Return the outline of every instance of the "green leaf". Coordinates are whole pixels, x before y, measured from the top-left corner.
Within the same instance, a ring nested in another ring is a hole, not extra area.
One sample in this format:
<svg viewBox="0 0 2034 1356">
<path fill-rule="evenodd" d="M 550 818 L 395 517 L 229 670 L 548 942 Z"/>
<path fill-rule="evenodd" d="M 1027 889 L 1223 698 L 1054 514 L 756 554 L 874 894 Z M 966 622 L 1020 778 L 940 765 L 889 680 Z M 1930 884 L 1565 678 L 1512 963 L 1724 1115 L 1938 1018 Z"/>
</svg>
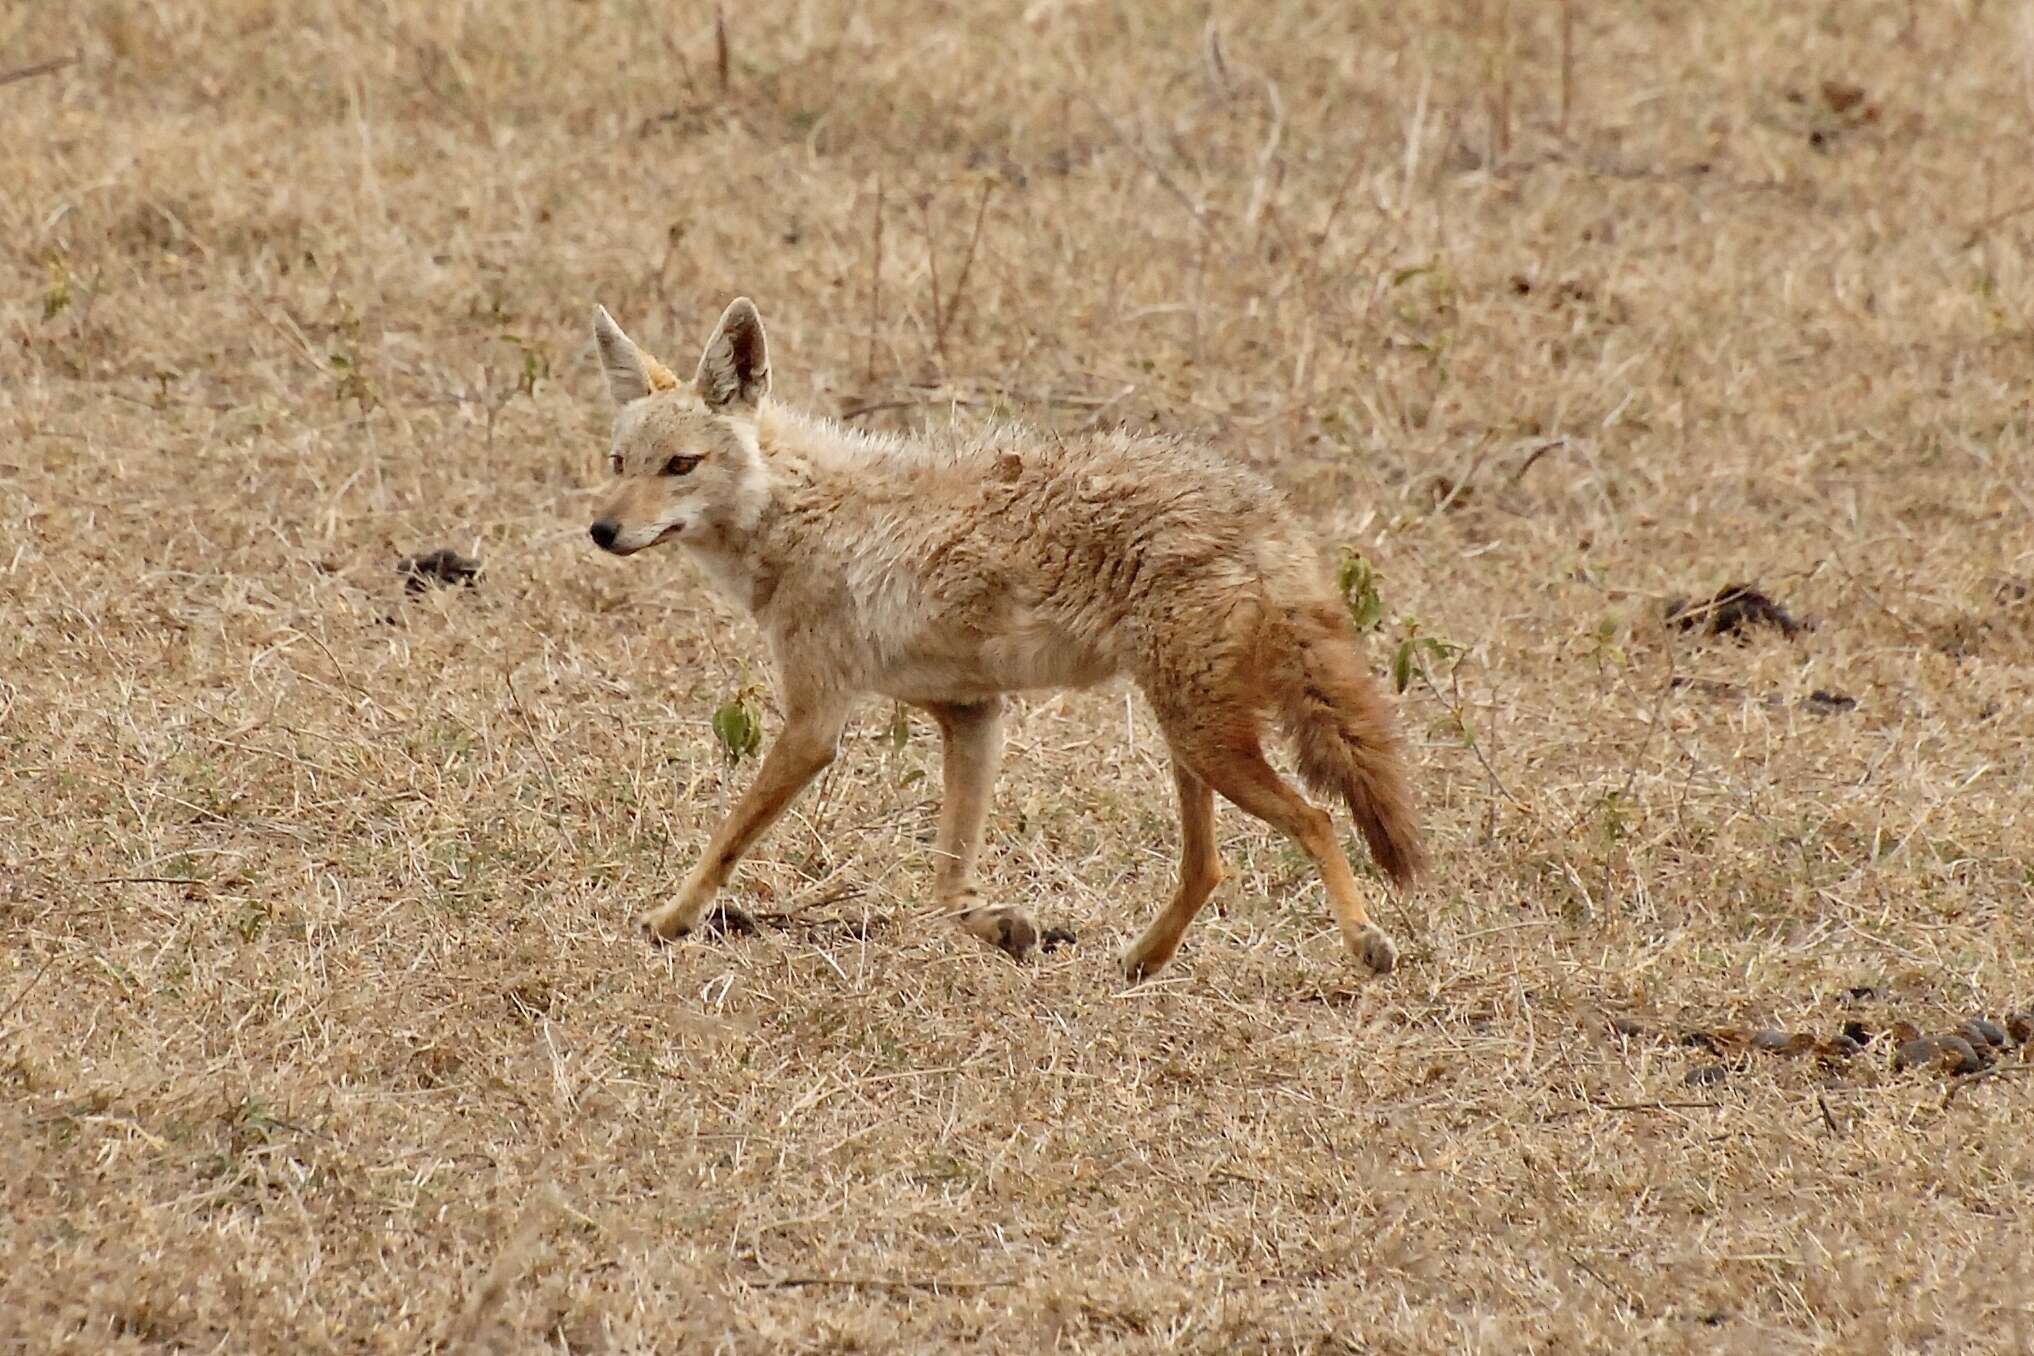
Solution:
<svg viewBox="0 0 2034 1356">
<path fill-rule="evenodd" d="M 711 724 L 713 732 L 721 744 L 729 766 L 735 765 L 760 747 L 762 736 L 760 716 L 746 695 L 739 695 L 720 706 L 713 714 Z"/>
<path fill-rule="evenodd" d="M 47 263 L 49 282 L 44 300 L 43 313 L 45 319 L 52 319 L 68 307 L 72 301 L 71 275 L 61 259 L 53 257 Z"/>
<path fill-rule="evenodd" d="M 1378 585 L 1380 575 L 1360 552 L 1351 549 L 1346 551 L 1337 575 L 1338 586 L 1355 627 L 1360 633 L 1374 630 L 1382 623 L 1384 610 Z"/>
<path fill-rule="evenodd" d="M 893 719 L 888 728 L 887 735 L 893 750 L 901 752 L 908 744 L 910 736 L 910 727 L 907 709 L 901 702 L 895 705 Z"/>
<path fill-rule="evenodd" d="M 1410 638 L 1401 643 L 1395 652 L 1392 669 L 1395 691 L 1403 694 L 1411 684 L 1414 659 L 1414 644 Z"/>
</svg>

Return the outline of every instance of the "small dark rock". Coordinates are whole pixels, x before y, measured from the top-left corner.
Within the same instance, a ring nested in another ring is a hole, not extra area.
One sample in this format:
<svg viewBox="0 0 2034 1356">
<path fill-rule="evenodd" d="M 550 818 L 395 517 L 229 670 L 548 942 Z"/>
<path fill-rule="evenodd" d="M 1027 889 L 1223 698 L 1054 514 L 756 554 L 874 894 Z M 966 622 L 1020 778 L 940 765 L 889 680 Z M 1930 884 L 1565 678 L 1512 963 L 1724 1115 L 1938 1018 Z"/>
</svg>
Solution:
<svg viewBox="0 0 2034 1356">
<path fill-rule="evenodd" d="M 1861 1021 L 1852 1020 L 1842 1023 L 1839 1039 L 1851 1042 L 1860 1049 L 1870 1045 L 1873 1039 L 1871 1031 Z"/>
<path fill-rule="evenodd" d="M 1695 1066 L 1688 1070 L 1682 1079 L 1684 1086 L 1692 1087 L 1712 1086 L 1721 1083 L 1727 1079 L 1729 1072 L 1728 1066 L 1720 1063 Z"/>
<path fill-rule="evenodd" d="M 1866 984 L 1853 986 L 1846 991 L 1846 996 L 1853 1001 L 1863 1002 L 1872 1000 L 1882 996 L 1882 991 L 1879 986 Z"/>
<path fill-rule="evenodd" d="M 1761 1052 L 1793 1055 L 1814 1047 L 1816 1043 L 1812 1036 L 1802 1033 L 1791 1033 L 1770 1029 L 1763 1029 L 1753 1033 L 1749 1043 L 1753 1048 Z"/>
<path fill-rule="evenodd" d="M 1809 694 L 1804 703 L 1808 709 L 1829 714 L 1852 711 L 1859 705 L 1856 699 L 1848 695 L 1822 689 L 1816 689 Z"/>
<path fill-rule="evenodd" d="M 1943 1068 L 1948 1072 L 1955 1074 L 1976 1073 L 1992 1066 L 1995 1061 L 1988 1047 L 1981 1044 L 1975 1046 L 1962 1035 L 1947 1034 L 1936 1038 L 1941 1047 Z"/>
<path fill-rule="evenodd" d="M 431 585 L 461 585 L 470 587 L 474 584 L 481 570 L 480 562 L 448 548 L 443 548 L 416 556 L 405 557 L 396 565 L 397 573 L 404 578 L 406 590 L 413 593 L 421 592 Z"/>
<path fill-rule="evenodd" d="M 1757 626 L 1772 626 L 1791 639 L 1805 628 L 1771 597 L 1746 584 L 1731 584 L 1721 589 L 1713 597 L 1701 600 L 1674 599 L 1667 606 L 1664 620 L 1685 630 L 1701 628 L 1711 635 L 1741 637 Z"/>
<path fill-rule="evenodd" d="M 2007 1032 L 2000 1026 L 1981 1015 L 1962 1023 L 1956 1031 L 1974 1046 L 1988 1046 L 2002 1049 L 2008 1042 Z"/>
<path fill-rule="evenodd" d="M 1914 1034 L 1917 1030 L 1911 1023 L 1896 1024 L 1893 1034 L 1903 1038 L 1894 1055 L 1893 1067 L 1896 1072 L 1931 1066 L 1950 1074 L 1961 1075 L 1980 1072 L 1991 1065 L 1993 1061 L 1988 1049 L 1981 1055 L 1964 1036 L 1949 1034 L 1929 1036 Z"/>
<path fill-rule="evenodd" d="M 1901 1042 L 1895 1051 L 1893 1059 L 1893 1070 L 1899 1072 L 1933 1063 L 1941 1058 L 1942 1051 L 1939 1043 L 1934 1037 L 1918 1036 Z"/>
<path fill-rule="evenodd" d="M 2006 1017 L 2005 1028 L 2009 1036 L 2015 1043 L 2024 1047 L 2034 1043 L 2034 1015 L 2026 1012 L 2016 1012 Z"/>
</svg>

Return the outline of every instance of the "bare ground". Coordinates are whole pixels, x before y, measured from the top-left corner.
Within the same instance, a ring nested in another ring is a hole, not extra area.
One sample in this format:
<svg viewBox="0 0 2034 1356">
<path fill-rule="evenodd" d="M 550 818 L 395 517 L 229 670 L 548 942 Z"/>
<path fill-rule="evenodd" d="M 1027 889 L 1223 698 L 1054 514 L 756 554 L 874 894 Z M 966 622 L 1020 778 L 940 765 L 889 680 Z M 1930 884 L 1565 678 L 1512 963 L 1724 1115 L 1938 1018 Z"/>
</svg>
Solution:
<svg viewBox="0 0 2034 1356">
<path fill-rule="evenodd" d="M 2034 1001 L 2029 818 L 2034 30 L 2007 4 L 1777 4 L 1461 7 L 1444 21 L 1378 4 L 1228 7 L 771 2 L 712 16 L 635 4 L 221 4 L 21 6 L 0 15 L 0 1193 L 0 1343 L 17 1350 L 2023 1351 L 2034 1338 L 2029 1077 L 1891 1074 L 1885 1039 L 1838 1064 L 1680 1044 L 1687 1031 L 1942 1025 Z M 1419 651 L 1402 701 L 1439 870 L 1383 914 L 1407 950 L 1397 976 L 1359 981 L 1299 855 L 1232 811 L 1221 822 L 1232 877 L 1163 980 L 1125 991 L 1111 961 L 1169 889 L 1174 830 L 1159 740 L 1123 688 L 1024 700 L 994 821 L 990 881 L 1082 939 L 1024 969 L 928 917 L 933 733 L 871 703 L 837 766 L 737 880 L 763 936 L 650 950 L 627 921 L 670 888 L 749 769 L 725 765 L 710 713 L 766 673 L 754 635 L 675 553 L 619 564 L 584 542 L 608 414 L 586 327 L 595 299 L 680 362 L 735 291 L 763 304 L 783 397 L 888 427 L 1002 409 L 1062 427 L 1119 420 L 1196 432 L 1281 479 L 1322 532 L 1379 569 L 1378 670 L 1417 632 L 1463 648 Z M 1668 600 L 1755 581 L 1810 628 L 1721 639 L 1663 623 Z M 448 546 L 484 562 L 475 584 L 405 591 L 397 559 Z"/>
</svg>

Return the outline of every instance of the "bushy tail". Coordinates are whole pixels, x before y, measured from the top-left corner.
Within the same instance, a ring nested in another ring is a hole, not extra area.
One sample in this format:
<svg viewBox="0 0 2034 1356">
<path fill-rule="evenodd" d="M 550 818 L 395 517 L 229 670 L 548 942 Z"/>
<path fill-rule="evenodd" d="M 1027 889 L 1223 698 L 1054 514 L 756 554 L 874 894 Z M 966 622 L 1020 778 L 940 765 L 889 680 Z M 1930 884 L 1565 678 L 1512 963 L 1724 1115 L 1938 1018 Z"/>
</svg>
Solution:
<svg viewBox="0 0 2034 1356">
<path fill-rule="evenodd" d="M 1275 606 L 1268 620 L 1268 664 L 1279 721 L 1293 742 L 1300 776 L 1317 794 L 1345 800 L 1378 866 L 1400 886 L 1408 886 L 1425 867 L 1426 858 L 1412 801 L 1401 746 L 1385 698 L 1366 669 L 1340 606 L 1325 601 Z"/>
</svg>

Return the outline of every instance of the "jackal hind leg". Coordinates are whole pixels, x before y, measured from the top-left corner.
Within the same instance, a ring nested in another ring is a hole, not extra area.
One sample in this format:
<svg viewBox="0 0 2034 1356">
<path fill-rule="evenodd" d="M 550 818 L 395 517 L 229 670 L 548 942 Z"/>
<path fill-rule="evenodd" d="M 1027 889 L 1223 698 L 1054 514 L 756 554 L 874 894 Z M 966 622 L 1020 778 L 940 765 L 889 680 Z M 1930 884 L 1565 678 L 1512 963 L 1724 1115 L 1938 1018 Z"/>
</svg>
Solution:
<svg viewBox="0 0 2034 1356">
<path fill-rule="evenodd" d="M 1156 974 L 1173 959 L 1190 924 L 1224 876 L 1215 836 L 1213 791 L 1209 784 L 1176 758 L 1172 764 L 1181 821 L 1181 856 L 1177 889 L 1168 905 L 1124 952 L 1120 960 L 1125 977 L 1135 984 Z"/>
<path fill-rule="evenodd" d="M 1381 975 L 1397 965 L 1397 947 L 1370 917 L 1360 888 L 1336 833 L 1334 819 L 1285 782 L 1264 757 L 1253 720 L 1212 701 L 1197 709 L 1170 704 L 1159 712 L 1176 757 L 1185 761 L 1195 774 L 1232 803 L 1287 835 L 1306 853 L 1322 879 L 1337 926 L 1350 953 L 1368 969 Z"/>
</svg>

